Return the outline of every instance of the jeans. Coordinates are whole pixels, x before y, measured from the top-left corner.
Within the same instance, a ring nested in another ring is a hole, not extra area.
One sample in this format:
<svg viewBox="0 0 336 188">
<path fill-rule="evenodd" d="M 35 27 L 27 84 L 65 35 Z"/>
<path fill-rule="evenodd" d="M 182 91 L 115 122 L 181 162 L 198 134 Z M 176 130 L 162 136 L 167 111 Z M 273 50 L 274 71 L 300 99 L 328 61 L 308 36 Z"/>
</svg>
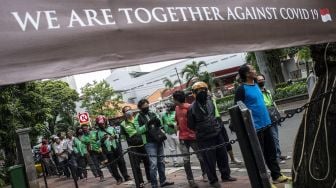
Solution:
<svg viewBox="0 0 336 188">
<path fill-rule="evenodd" d="M 195 151 L 199 150 L 197 144 L 195 140 L 180 140 L 180 147 L 181 153 L 186 154 L 190 152 L 190 148 L 191 148 Z M 187 180 L 194 180 L 190 162 L 190 156 L 188 155 L 183 157 L 184 167 L 187 176 Z M 197 156 L 198 160 L 199 160 L 202 172 L 202 175 L 205 175 L 206 173 L 204 162 L 202 156 L 198 152 Z"/>
<path fill-rule="evenodd" d="M 281 155 L 280 145 L 279 141 L 278 126 L 277 124 L 276 126 L 274 126 L 270 127 L 272 134 L 275 144 L 276 148 L 277 159 L 279 160 Z"/>
<path fill-rule="evenodd" d="M 210 150 L 202 153 L 203 158 L 206 166 L 206 170 L 210 184 L 212 184 L 218 182 L 218 178 L 216 172 L 216 161 L 218 167 L 221 174 L 221 179 L 225 179 L 230 177 L 230 169 L 228 163 L 228 159 L 226 147 L 221 147 L 214 150 Z M 200 149 L 204 149 L 209 148 L 216 145 L 222 144 L 225 142 L 223 137 L 222 134 L 218 134 L 218 135 L 210 139 L 199 141 L 198 142 L 199 147 Z"/>
<path fill-rule="evenodd" d="M 271 128 L 268 128 L 264 130 L 257 133 L 257 134 L 261 148 L 263 152 L 264 157 L 266 164 L 271 172 L 271 176 L 273 180 L 274 180 L 281 176 L 280 172 L 280 168 L 277 160 L 276 147 L 272 133 L 272 132 Z"/>
<path fill-rule="evenodd" d="M 166 134 L 167 138 L 168 147 L 171 154 L 176 155 L 178 151 L 176 150 L 178 150 L 178 146 L 179 142 L 176 134 L 170 134 L 172 135 Z M 173 163 L 176 164 L 178 163 L 178 161 L 177 157 L 173 157 L 172 160 L 173 158 Z"/>
<path fill-rule="evenodd" d="M 66 159 L 62 160 L 64 161 L 59 162 L 60 167 L 62 170 L 64 174 L 67 178 L 70 178 L 70 174 L 68 160 Z"/>
<path fill-rule="evenodd" d="M 157 177 L 157 173 L 158 171 L 159 175 L 160 184 L 164 183 L 166 180 L 165 172 L 165 168 L 164 157 L 149 157 L 150 169 L 150 175 L 152 188 L 157 188 L 158 186 Z M 150 143 L 145 144 L 145 148 L 148 155 L 164 155 L 164 151 L 163 144 L 161 143 L 154 143 L 150 142 Z"/>
</svg>

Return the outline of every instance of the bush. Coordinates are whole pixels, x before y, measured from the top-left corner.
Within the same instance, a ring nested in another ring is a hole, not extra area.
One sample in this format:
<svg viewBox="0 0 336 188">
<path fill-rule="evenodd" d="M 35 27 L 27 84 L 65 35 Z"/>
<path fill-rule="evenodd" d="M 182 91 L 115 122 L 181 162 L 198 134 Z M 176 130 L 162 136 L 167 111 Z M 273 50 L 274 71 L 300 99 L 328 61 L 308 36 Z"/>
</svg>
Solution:
<svg viewBox="0 0 336 188">
<path fill-rule="evenodd" d="M 234 104 L 234 95 L 229 95 L 227 96 L 226 96 L 222 98 L 216 100 L 216 102 L 218 109 L 219 112 L 227 111 L 228 109 L 229 108 L 233 106 Z"/>
<path fill-rule="evenodd" d="M 307 87 L 306 83 L 301 81 L 285 87 L 281 88 L 277 88 L 275 92 L 274 99 L 274 100 L 286 98 L 291 97 L 298 95 L 305 94 L 307 93 Z"/>
</svg>

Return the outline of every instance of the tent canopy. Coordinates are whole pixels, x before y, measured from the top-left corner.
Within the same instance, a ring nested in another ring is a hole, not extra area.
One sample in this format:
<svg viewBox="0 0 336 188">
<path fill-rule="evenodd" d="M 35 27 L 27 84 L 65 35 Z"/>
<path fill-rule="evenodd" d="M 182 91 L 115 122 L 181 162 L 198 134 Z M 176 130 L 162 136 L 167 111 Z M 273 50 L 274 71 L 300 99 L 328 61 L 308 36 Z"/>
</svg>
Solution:
<svg viewBox="0 0 336 188">
<path fill-rule="evenodd" d="M 63 0 L 2 0 L 0 10 L 0 85 L 9 84 L 45 78 L 57 77 L 106 69 L 183 58 L 247 51 L 251 51 L 336 41 L 336 4 L 329 0 L 285 0 L 281 1 L 271 0 L 180 0 Z"/>
</svg>

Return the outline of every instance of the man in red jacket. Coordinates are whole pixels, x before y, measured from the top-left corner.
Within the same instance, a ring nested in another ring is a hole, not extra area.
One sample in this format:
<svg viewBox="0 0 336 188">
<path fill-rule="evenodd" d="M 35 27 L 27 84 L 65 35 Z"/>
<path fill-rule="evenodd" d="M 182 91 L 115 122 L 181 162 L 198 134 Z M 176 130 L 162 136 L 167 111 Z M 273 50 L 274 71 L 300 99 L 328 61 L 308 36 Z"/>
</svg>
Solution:
<svg viewBox="0 0 336 188">
<path fill-rule="evenodd" d="M 175 117 L 177 125 L 177 128 L 179 132 L 180 147 L 181 153 L 189 153 L 190 148 L 191 148 L 195 151 L 199 150 L 198 149 L 197 145 L 195 132 L 188 128 L 187 124 L 187 114 L 190 104 L 186 103 L 185 101 L 186 97 L 183 91 L 177 91 L 173 93 L 173 98 L 176 105 L 176 113 Z M 186 173 L 188 182 L 191 188 L 196 188 L 199 186 L 195 183 L 191 167 L 190 160 L 190 156 L 188 155 L 183 157 L 185 171 Z M 207 181 L 207 179 L 205 171 L 205 166 L 200 154 L 197 154 L 198 159 L 199 159 L 202 171 L 203 179 L 203 181 Z"/>
</svg>

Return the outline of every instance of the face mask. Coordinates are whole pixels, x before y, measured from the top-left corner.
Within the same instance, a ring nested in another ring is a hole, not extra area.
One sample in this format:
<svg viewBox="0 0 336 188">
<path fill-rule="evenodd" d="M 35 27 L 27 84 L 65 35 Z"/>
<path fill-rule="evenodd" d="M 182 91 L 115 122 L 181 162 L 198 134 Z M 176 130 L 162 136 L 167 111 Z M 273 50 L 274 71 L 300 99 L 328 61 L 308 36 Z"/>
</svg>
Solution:
<svg viewBox="0 0 336 188">
<path fill-rule="evenodd" d="M 208 96 L 207 91 L 201 91 L 196 95 L 196 99 L 199 103 L 204 104 L 206 103 L 207 97 Z"/>
<path fill-rule="evenodd" d="M 142 108 L 141 111 L 144 113 L 148 113 L 149 111 L 149 107 L 144 107 L 146 108 Z"/>
<path fill-rule="evenodd" d="M 133 113 L 133 112 L 129 110 L 130 111 L 125 112 L 125 117 L 128 118 L 132 117 Z"/>
<path fill-rule="evenodd" d="M 258 82 L 258 86 L 261 88 L 263 88 L 265 84 L 265 82 L 263 80 L 262 82 Z"/>
</svg>

